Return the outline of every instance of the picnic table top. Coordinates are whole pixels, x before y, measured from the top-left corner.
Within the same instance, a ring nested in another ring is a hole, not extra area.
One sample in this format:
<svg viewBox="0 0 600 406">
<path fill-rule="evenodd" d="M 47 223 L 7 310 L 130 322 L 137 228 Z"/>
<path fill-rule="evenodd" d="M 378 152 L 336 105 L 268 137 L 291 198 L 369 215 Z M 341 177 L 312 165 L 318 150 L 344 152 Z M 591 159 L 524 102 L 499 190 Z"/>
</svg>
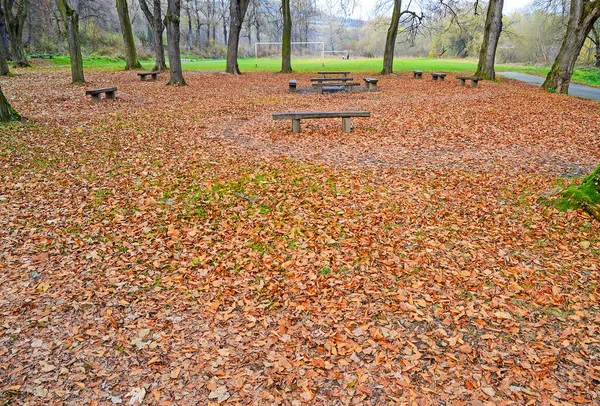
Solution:
<svg viewBox="0 0 600 406">
<path fill-rule="evenodd" d="M 313 82 L 321 82 L 328 81 L 326 82 L 337 81 L 343 81 L 345 82 L 353 80 L 353 78 L 343 77 L 338 77 L 334 78 L 328 77 L 326 78 L 311 78 L 310 81 Z"/>
<path fill-rule="evenodd" d="M 348 71 L 320 71 L 316 73 L 319 74 L 324 74 L 322 75 L 329 74 L 348 74 L 352 72 Z"/>
<path fill-rule="evenodd" d="M 358 86 L 361 84 L 358 82 L 345 82 L 343 83 L 313 83 L 312 86 L 315 87 L 335 87 L 354 86 Z"/>
</svg>

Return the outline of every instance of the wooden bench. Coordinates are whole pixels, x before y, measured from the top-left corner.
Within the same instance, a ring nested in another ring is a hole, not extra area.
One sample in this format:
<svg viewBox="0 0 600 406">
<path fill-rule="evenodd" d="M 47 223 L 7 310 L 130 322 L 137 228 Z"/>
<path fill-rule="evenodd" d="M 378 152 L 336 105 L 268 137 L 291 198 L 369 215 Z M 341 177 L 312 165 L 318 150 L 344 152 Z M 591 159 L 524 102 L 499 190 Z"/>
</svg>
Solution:
<svg viewBox="0 0 600 406">
<path fill-rule="evenodd" d="M 111 99 L 116 99 L 116 93 L 117 89 L 118 88 L 114 87 L 112 88 L 108 88 L 89 90 L 85 91 L 86 95 L 91 95 L 92 101 L 95 102 L 100 102 L 102 101 L 101 94 L 104 93 L 106 98 Z"/>
<path fill-rule="evenodd" d="M 289 83 L 288 89 L 290 93 L 296 93 L 297 91 L 297 81 L 295 80 L 290 80 Z"/>
<path fill-rule="evenodd" d="M 341 90 L 343 88 L 344 91 L 351 93 L 356 86 L 360 86 L 360 83 L 356 82 L 345 82 L 343 83 L 313 83 L 312 86 L 316 88 L 319 94 L 323 94 L 325 90 L 332 90 L 337 89 Z"/>
<path fill-rule="evenodd" d="M 378 84 L 378 79 L 372 78 L 364 78 L 365 86 L 369 92 L 376 92 L 378 91 L 377 82 Z"/>
<path fill-rule="evenodd" d="M 444 73 L 440 73 L 432 72 L 431 75 L 433 80 L 437 80 L 444 81 L 446 74 Z"/>
<path fill-rule="evenodd" d="M 137 75 L 140 76 L 140 80 L 143 81 L 150 80 L 146 78 L 151 75 L 151 79 L 155 81 L 156 80 L 159 73 L 160 72 L 154 71 L 148 71 L 146 72 L 138 72 Z"/>
<path fill-rule="evenodd" d="M 474 77 L 459 76 L 457 78 L 459 82 L 459 86 L 465 86 L 467 80 L 470 81 L 470 87 L 473 87 L 471 88 L 477 87 L 478 83 L 478 81 L 483 80 L 481 77 Z"/>
<path fill-rule="evenodd" d="M 424 72 L 417 70 L 413 70 L 413 78 L 420 79 L 422 78 L 422 73 Z"/>
<path fill-rule="evenodd" d="M 300 112 L 278 113 L 273 113 L 273 120 L 292 120 L 292 133 L 300 133 L 300 119 L 325 118 L 342 118 L 342 128 L 345 133 L 350 133 L 352 128 L 350 120 L 351 117 L 370 117 L 370 111 L 339 111 L 335 112 Z"/>
<path fill-rule="evenodd" d="M 36 54 L 34 55 L 30 55 L 30 58 L 35 59 L 53 59 L 53 55 L 47 54 Z"/>
<path fill-rule="evenodd" d="M 325 77 L 321 78 L 311 78 L 310 81 L 313 82 L 319 83 L 326 82 L 348 82 L 354 80 L 353 78 L 343 77 Z"/>
<path fill-rule="evenodd" d="M 346 76 L 351 73 L 348 71 L 320 71 L 322 72 L 317 72 L 317 74 L 322 75 L 324 76 L 322 77 L 326 77 L 326 75 L 343 75 L 343 77 L 347 77 Z"/>
</svg>

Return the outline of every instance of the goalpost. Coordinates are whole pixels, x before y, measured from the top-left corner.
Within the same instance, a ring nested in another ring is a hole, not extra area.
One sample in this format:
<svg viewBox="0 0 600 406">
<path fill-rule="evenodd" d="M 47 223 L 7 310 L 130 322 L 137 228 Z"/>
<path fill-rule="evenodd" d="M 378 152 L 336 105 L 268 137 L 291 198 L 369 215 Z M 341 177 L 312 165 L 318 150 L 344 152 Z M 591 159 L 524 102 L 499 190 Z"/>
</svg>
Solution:
<svg viewBox="0 0 600 406">
<path fill-rule="evenodd" d="M 320 45 L 320 54 L 321 58 L 322 66 L 324 66 L 325 51 L 324 46 L 324 42 L 291 42 L 291 45 Z M 282 42 L 259 42 L 254 44 L 255 48 L 255 67 L 258 67 L 258 49 L 259 45 L 264 45 L 268 46 L 273 45 L 282 45 Z"/>
</svg>

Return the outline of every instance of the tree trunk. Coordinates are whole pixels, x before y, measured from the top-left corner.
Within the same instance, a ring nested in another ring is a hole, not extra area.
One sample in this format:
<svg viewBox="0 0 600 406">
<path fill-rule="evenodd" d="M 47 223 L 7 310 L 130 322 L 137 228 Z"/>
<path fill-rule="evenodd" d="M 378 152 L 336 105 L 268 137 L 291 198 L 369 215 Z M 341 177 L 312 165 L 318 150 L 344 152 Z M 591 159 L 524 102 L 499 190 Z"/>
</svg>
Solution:
<svg viewBox="0 0 600 406">
<path fill-rule="evenodd" d="M 495 80 L 495 69 L 494 69 L 497 46 L 502 29 L 502 15 L 504 0 L 490 0 L 488 7 L 485 24 L 484 31 L 483 41 L 480 49 L 478 65 L 475 76 L 481 77 L 488 80 Z"/>
<path fill-rule="evenodd" d="M 2 46 L 4 50 L 5 55 L 8 60 L 12 60 L 12 56 L 10 55 L 9 40 L 9 35 L 8 30 L 6 26 L 6 22 L 5 15 L 2 8 L 2 2 L 0 2 L 0 46 Z"/>
<path fill-rule="evenodd" d="M 165 71 L 169 69 L 166 66 L 164 50 L 163 39 L 164 24 L 162 19 L 161 2 L 160 0 L 153 0 L 153 12 L 151 12 L 145 0 L 139 0 L 140 7 L 152 29 L 154 38 L 154 43 L 155 57 L 156 61 L 153 70 L 156 71 Z"/>
<path fill-rule="evenodd" d="M 125 70 L 138 69 L 142 67 L 138 59 L 134 39 L 133 32 L 129 15 L 127 0 L 116 0 L 116 6 L 119 18 L 125 50 L 126 62 Z"/>
<path fill-rule="evenodd" d="M 66 0 L 57 0 L 58 6 L 66 29 L 69 51 L 72 76 L 72 83 L 85 83 L 83 68 L 83 63 L 79 38 L 78 13 L 72 9 Z"/>
<path fill-rule="evenodd" d="M 394 50 L 397 36 L 398 32 L 399 22 L 400 18 L 401 0 L 394 0 L 393 12 L 391 20 L 390 26 L 387 33 L 386 42 L 384 52 L 383 69 L 381 73 L 384 75 L 388 75 L 393 73 L 393 68 Z"/>
<path fill-rule="evenodd" d="M 249 0 L 230 0 L 230 26 L 227 51 L 226 68 L 226 72 L 234 74 L 240 74 L 240 72 L 237 60 L 240 33 L 242 28 L 244 18 L 249 4 Z"/>
<path fill-rule="evenodd" d="M 10 48 L 14 67 L 31 67 L 26 57 L 22 41 L 23 31 L 24 26 L 29 4 L 29 0 L 21 0 L 17 6 L 16 14 L 13 13 L 13 5 L 11 1 L 7 0 L 2 0 L 8 30 L 10 37 Z"/>
<path fill-rule="evenodd" d="M 153 30 L 151 25 L 149 24 L 147 24 L 147 33 L 148 37 L 149 47 L 151 51 L 155 51 L 155 45 L 154 30 Z"/>
<path fill-rule="evenodd" d="M 187 84 L 183 78 L 180 51 L 180 22 L 181 0 L 167 0 L 168 6 L 165 18 L 165 24 L 167 29 L 168 53 L 170 69 L 170 78 L 169 85 L 173 85 L 177 84 L 182 86 Z"/>
<path fill-rule="evenodd" d="M 5 50 L 1 43 L 0 44 L 0 76 L 5 76 L 9 74 L 9 69 L 7 60 Z"/>
<path fill-rule="evenodd" d="M 594 57 L 596 58 L 595 65 L 596 67 L 600 67 L 600 26 L 599 24 L 595 24 L 592 26 L 592 30 L 594 34 L 595 53 Z"/>
<path fill-rule="evenodd" d="M 192 18 L 189 7 L 186 7 L 186 11 L 188 19 L 188 33 L 187 37 L 188 45 L 188 49 L 191 51 L 193 48 L 193 33 Z"/>
<path fill-rule="evenodd" d="M 559 52 L 550 71 L 541 87 L 546 90 L 552 90 L 562 94 L 567 94 L 571 78 L 577 59 L 589 32 L 596 21 L 600 16 L 600 2 L 596 1 L 592 2 L 588 0 L 572 0 L 569 19 L 566 32 Z"/>
<path fill-rule="evenodd" d="M 13 109 L 4 95 L 0 87 L 0 122 L 5 122 L 19 120 L 20 118 L 19 114 Z"/>
<path fill-rule="evenodd" d="M 292 23 L 290 7 L 290 0 L 282 0 L 283 29 L 282 40 L 282 66 L 281 73 L 292 73 L 291 58 L 291 41 Z"/>
</svg>

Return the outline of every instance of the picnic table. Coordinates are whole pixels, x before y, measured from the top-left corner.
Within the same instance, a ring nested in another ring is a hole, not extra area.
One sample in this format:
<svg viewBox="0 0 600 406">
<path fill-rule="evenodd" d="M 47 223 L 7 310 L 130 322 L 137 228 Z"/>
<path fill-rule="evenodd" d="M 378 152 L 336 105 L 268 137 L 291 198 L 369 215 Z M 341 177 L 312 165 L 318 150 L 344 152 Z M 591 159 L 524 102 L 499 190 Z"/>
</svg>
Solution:
<svg viewBox="0 0 600 406">
<path fill-rule="evenodd" d="M 325 75 L 343 75 L 343 77 L 345 77 L 352 72 L 346 71 L 321 71 L 316 73 L 323 76 L 324 77 L 328 77 Z"/>
</svg>

